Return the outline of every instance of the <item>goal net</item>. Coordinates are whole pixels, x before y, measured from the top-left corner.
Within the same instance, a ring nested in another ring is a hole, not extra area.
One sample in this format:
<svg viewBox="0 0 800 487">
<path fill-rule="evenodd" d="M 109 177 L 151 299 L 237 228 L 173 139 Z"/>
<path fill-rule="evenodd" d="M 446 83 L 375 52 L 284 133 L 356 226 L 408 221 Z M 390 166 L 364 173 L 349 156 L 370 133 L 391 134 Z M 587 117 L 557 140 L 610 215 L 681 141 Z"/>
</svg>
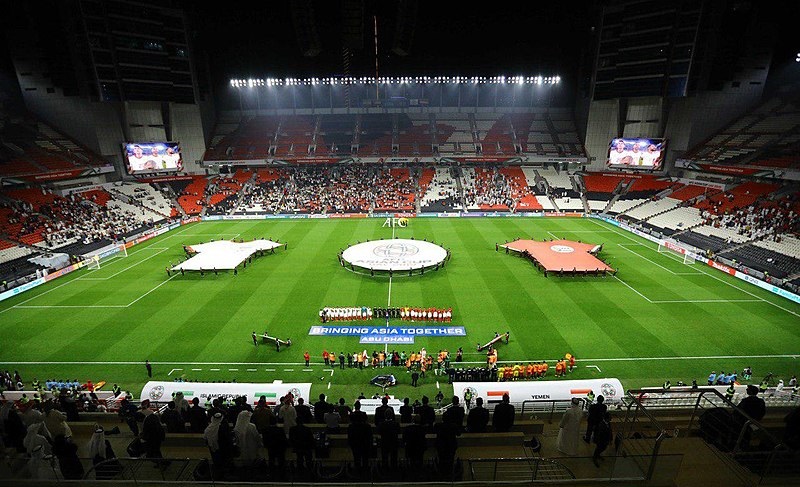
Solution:
<svg viewBox="0 0 800 487">
<path fill-rule="evenodd" d="M 670 257 L 681 262 L 686 265 L 694 265 L 696 261 L 690 254 L 688 251 L 679 248 L 673 245 L 664 245 L 659 243 L 657 251 Z"/>
<path fill-rule="evenodd" d="M 128 257 L 127 247 L 123 244 L 121 244 L 116 247 L 117 251 L 113 252 L 108 250 L 99 254 L 92 255 L 86 257 L 87 264 L 85 268 L 95 270 L 100 269 L 102 265 L 114 259 L 122 257 Z"/>
</svg>

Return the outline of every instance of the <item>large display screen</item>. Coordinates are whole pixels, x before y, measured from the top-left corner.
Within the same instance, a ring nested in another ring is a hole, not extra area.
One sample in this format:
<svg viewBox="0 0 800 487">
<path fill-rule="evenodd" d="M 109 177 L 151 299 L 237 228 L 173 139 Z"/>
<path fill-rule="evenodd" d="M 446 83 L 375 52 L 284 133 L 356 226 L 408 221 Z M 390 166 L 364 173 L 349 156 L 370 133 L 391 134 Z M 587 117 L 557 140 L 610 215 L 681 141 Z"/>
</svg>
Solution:
<svg viewBox="0 0 800 487">
<path fill-rule="evenodd" d="M 607 165 L 611 167 L 619 167 L 649 169 L 655 169 L 661 166 L 663 159 L 665 144 L 665 139 L 629 138 L 616 138 L 611 140 Z"/>
<path fill-rule="evenodd" d="M 127 170 L 129 174 L 136 174 L 171 171 L 178 171 L 182 170 L 182 163 L 180 145 L 176 142 L 148 142 L 144 143 L 130 143 L 124 144 L 125 155 L 127 166 Z"/>
</svg>

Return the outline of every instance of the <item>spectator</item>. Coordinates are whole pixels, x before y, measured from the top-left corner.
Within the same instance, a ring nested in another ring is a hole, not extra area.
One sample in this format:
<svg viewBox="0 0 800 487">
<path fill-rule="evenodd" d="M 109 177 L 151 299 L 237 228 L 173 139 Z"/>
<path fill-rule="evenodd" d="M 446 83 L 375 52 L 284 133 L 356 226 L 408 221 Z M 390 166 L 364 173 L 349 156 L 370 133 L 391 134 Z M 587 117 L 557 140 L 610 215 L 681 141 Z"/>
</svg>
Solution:
<svg viewBox="0 0 800 487">
<path fill-rule="evenodd" d="M 460 426 L 452 421 L 444 421 L 435 425 L 434 431 L 436 435 L 435 445 L 439 463 L 442 473 L 451 472 L 453 467 L 455 454 L 458 446 L 457 437 L 460 433 Z"/>
<path fill-rule="evenodd" d="M 234 429 L 235 438 L 240 451 L 239 460 L 242 466 L 251 466 L 261 459 L 260 453 L 260 449 L 263 445 L 261 436 L 258 431 L 257 426 L 250 421 L 253 415 L 250 411 L 244 410 L 239 413 L 237 417 Z"/>
<path fill-rule="evenodd" d="M 593 463 L 599 468 L 599 460 L 602 460 L 601 453 L 605 451 L 611 442 L 613 435 L 612 431 L 610 414 L 606 410 L 603 414 L 600 420 L 597 424 L 594 430 L 594 441 L 596 445 L 593 455 Z"/>
<path fill-rule="evenodd" d="M 281 399 L 282 404 L 279 411 L 278 417 L 283 420 L 284 433 L 288 436 L 290 431 L 297 423 L 298 418 L 296 410 L 287 396 Z"/>
<path fill-rule="evenodd" d="M 410 400 L 406 397 L 403 401 L 403 406 L 399 407 L 400 418 L 400 422 L 404 424 L 408 424 L 412 422 L 413 412 L 413 408 L 409 405 Z"/>
<path fill-rule="evenodd" d="M 429 398 L 423 394 L 422 399 L 422 404 L 416 408 L 415 413 L 420 415 L 421 419 L 421 423 L 424 427 L 428 428 L 432 427 L 435 421 L 435 412 L 429 404 Z"/>
<path fill-rule="evenodd" d="M 602 419 L 607 410 L 607 407 L 604 403 L 604 396 L 598 395 L 594 404 L 590 405 L 588 409 L 586 435 L 585 433 L 584 440 L 586 443 L 590 443 L 593 434 L 596 427 Z"/>
<path fill-rule="evenodd" d="M 72 442 L 71 437 L 67 437 L 62 434 L 58 434 L 54 439 L 53 448 L 53 454 L 57 457 L 61 473 L 65 480 L 78 480 L 82 479 L 84 472 L 82 464 L 77 454 L 77 446 Z"/>
<path fill-rule="evenodd" d="M 95 430 L 88 445 L 89 455 L 95 468 L 95 475 L 98 480 L 113 480 L 122 470 L 122 465 L 117 461 L 109 461 L 117 458 L 110 442 L 106 439 L 104 430 L 102 426 L 95 424 Z"/>
<path fill-rule="evenodd" d="M 557 447 L 560 452 L 572 456 L 577 455 L 578 444 L 580 433 L 580 424 L 583 413 L 580 406 L 580 402 L 578 398 L 572 398 L 571 406 L 563 415 L 559 425 L 559 430 L 557 443 Z"/>
<path fill-rule="evenodd" d="M 166 427 L 168 433 L 185 433 L 185 424 L 183 416 L 177 411 L 175 401 L 169 401 L 167 408 L 161 415 L 161 421 Z"/>
<path fill-rule="evenodd" d="M 228 467 L 234 455 L 234 448 L 232 432 L 222 413 L 218 412 L 212 416 L 210 423 L 205 430 L 203 435 L 210 452 L 215 470 L 220 470 Z"/>
<path fill-rule="evenodd" d="M 367 422 L 367 415 L 361 409 L 361 404 L 359 400 L 354 403 L 354 409 L 350 416 L 350 423 L 361 422 Z"/>
<path fill-rule="evenodd" d="M 266 445 L 269 457 L 269 468 L 277 467 L 283 471 L 285 464 L 285 454 L 288 444 L 286 436 L 283 429 L 273 423 L 269 426 L 267 428 L 263 435 L 264 439 L 264 444 Z"/>
<path fill-rule="evenodd" d="M 298 418 L 295 425 L 290 428 L 289 437 L 289 442 L 294 449 L 297 457 L 297 462 L 298 468 L 305 468 L 310 470 L 312 467 L 312 456 L 315 443 L 312 430 L 304 424 L 302 420 Z"/>
<path fill-rule="evenodd" d="M 142 413 L 145 417 L 142 426 L 142 432 L 140 438 L 144 443 L 146 458 L 155 458 L 157 459 L 164 458 L 160 449 L 162 443 L 165 438 L 165 432 L 157 415 L 149 408 L 150 404 L 149 400 L 144 400 L 141 404 Z"/>
<path fill-rule="evenodd" d="M 350 422 L 351 408 L 345 404 L 345 399 L 340 397 L 339 402 L 337 409 L 339 414 L 341 423 L 346 424 Z"/>
<path fill-rule="evenodd" d="M 267 406 L 265 396 L 261 396 L 254 411 L 251 419 L 258 431 L 263 437 L 268 427 L 276 423 L 276 418 L 271 408 Z"/>
<path fill-rule="evenodd" d="M 514 423 L 515 415 L 515 410 L 514 406 L 510 404 L 510 399 L 507 393 L 502 396 L 501 403 L 497 404 L 495 407 L 492 420 L 493 427 L 496 432 L 509 432 Z"/>
<path fill-rule="evenodd" d="M 27 433 L 23 441 L 23 445 L 27 453 L 31 455 L 36 447 L 41 446 L 45 455 L 53 453 L 52 452 L 51 446 L 46 437 L 41 434 L 42 430 L 44 427 L 44 423 L 40 422 L 30 425 L 27 429 Z"/>
<path fill-rule="evenodd" d="M 405 454 L 406 458 L 412 466 L 422 466 L 423 458 L 427 445 L 425 428 L 421 425 L 421 416 L 418 414 L 414 416 L 412 424 L 405 427 L 403 431 L 403 442 L 405 449 Z"/>
<path fill-rule="evenodd" d="M 192 400 L 192 405 L 189 409 L 187 414 L 191 433 L 203 433 L 208 425 L 209 421 L 205 410 L 199 406 L 199 398 L 195 397 Z"/>
<path fill-rule="evenodd" d="M 489 411 L 483 407 L 483 398 L 479 397 L 476 400 L 476 406 L 472 409 L 470 411 L 467 418 L 467 422 L 466 431 L 472 433 L 485 433 L 489 420 Z"/>
<path fill-rule="evenodd" d="M 459 397 L 454 395 L 452 398 L 451 407 L 447 409 L 444 413 L 442 417 L 442 421 L 446 423 L 451 423 L 457 426 L 459 433 L 463 427 L 463 423 L 465 415 L 464 409 L 459 403 Z"/>
<path fill-rule="evenodd" d="M 302 420 L 306 424 L 310 424 L 315 422 L 316 410 L 316 405 L 314 414 L 312 414 L 310 407 L 304 403 L 304 398 L 298 398 L 297 402 L 297 406 L 294 408 L 296 412 L 298 420 Z M 319 422 L 321 423 L 325 421 L 324 420 Z"/>
<path fill-rule="evenodd" d="M 393 468 L 397 468 L 398 446 L 400 431 L 400 426 L 395 419 L 395 414 L 392 408 L 385 409 L 385 419 L 377 428 L 380 435 L 381 447 L 381 456 L 384 469 L 388 464 Z"/>
<path fill-rule="evenodd" d="M 325 413 L 324 421 L 326 426 L 326 433 L 338 433 L 340 429 L 340 417 L 339 412 L 334 408 L 332 406 L 329 412 Z"/>
<path fill-rule="evenodd" d="M 367 467 L 369 458 L 372 456 L 373 438 L 372 427 L 367 421 L 353 421 L 348 427 L 348 444 L 352 452 L 356 468 L 364 469 Z"/>
<path fill-rule="evenodd" d="M 392 409 L 388 404 L 388 397 L 384 396 L 381 400 L 381 406 L 378 406 L 375 410 L 375 425 L 377 429 L 386 418 L 386 411 Z"/>
<path fill-rule="evenodd" d="M 65 415 L 57 409 L 51 409 L 48 413 L 45 422 L 45 427 L 51 438 L 54 439 L 59 435 L 67 437 L 72 437 L 72 432 L 65 420 Z"/>
<path fill-rule="evenodd" d="M 325 394 L 320 394 L 319 399 L 314 405 L 314 421 L 319 424 L 325 424 L 325 415 L 332 407 L 326 400 Z"/>
</svg>

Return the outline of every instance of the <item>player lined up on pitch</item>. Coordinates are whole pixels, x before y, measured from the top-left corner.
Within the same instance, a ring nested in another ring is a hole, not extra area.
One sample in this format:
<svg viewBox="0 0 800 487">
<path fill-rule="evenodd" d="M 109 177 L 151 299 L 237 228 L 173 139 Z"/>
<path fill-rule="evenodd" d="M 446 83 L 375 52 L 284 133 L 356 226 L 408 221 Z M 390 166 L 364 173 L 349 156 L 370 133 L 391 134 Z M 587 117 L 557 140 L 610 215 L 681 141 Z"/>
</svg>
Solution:
<svg viewBox="0 0 800 487">
<path fill-rule="evenodd" d="M 411 307 L 370 307 L 362 306 L 360 307 L 327 307 L 320 309 L 319 314 L 320 321 L 323 323 L 334 321 L 353 321 L 377 319 L 399 319 L 414 322 L 419 321 L 452 322 L 452 308 L 443 309 L 431 307 L 427 308 Z"/>
</svg>

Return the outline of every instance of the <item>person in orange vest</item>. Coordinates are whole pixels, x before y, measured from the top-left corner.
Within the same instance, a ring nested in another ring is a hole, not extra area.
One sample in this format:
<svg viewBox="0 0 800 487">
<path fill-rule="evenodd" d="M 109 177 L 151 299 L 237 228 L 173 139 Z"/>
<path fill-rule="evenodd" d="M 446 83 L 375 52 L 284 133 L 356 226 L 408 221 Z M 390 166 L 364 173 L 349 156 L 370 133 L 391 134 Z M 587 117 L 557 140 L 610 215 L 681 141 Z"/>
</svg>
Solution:
<svg viewBox="0 0 800 487">
<path fill-rule="evenodd" d="M 330 361 L 329 354 L 327 350 L 323 350 L 322 356 L 324 361 L 325 365 L 330 365 Z"/>
<path fill-rule="evenodd" d="M 543 361 L 542 364 L 542 373 L 541 377 L 545 377 L 549 368 L 549 364 L 545 361 Z"/>
<path fill-rule="evenodd" d="M 556 364 L 555 369 L 556 370 L 555 375 L 556 377 L 560 377 L 561 376 L 562 368 L 562 364 L 561 360 L 558 360 Z"/>
<path fill-rule="evenodd" d="M 527 372 L 526 379 L 531 379 L 535 377 L 535 368 L 533 364 L 529 363 L 527 367 Z"/>
<path fill-rule="evenodd" d="M 576 360 L 574 355 L 570 354 L 569 359 L 569 372 L 572 372 L 575 366 L 575 362 Z"/>
<path fill-rule="evenodd" d="M 305 366 L 308 367 L 309 367 L 310 359 L 310 355 L 308 351 L 305 351 L 303 355 L 303 357 L 305 362 Z"/>
</svg>

